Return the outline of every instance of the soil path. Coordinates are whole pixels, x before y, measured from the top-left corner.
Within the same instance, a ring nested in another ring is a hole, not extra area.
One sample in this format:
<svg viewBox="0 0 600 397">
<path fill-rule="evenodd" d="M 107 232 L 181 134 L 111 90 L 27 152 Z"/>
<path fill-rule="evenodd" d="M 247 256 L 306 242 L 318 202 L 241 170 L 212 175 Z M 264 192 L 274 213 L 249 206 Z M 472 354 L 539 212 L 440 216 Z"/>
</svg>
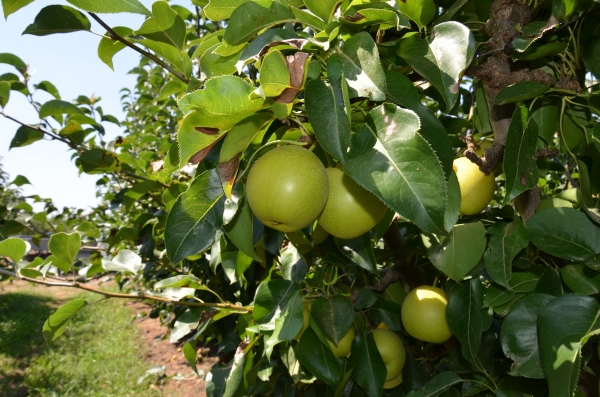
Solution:
<svg viewBox="0 0 600 397">
<path fill-rule="evenodd" d="M 169 343 L 168 328 L 161 325 L 159 319 L 152 319 L 142 314 L 151 312 L 151 305 L 138 301 L 126 301 L 126 305 L 132 312 L 133 323 L 137 325 L 144 340 L 143 343 L 147 346 L 144 358 L 150 368 L 155 365 L 163 365 L 166 369 L 166 375 L 168 379 L 160 384 L 152 386 L 155 390 L 159 390 L 164 397 L 201 397 L 206 395 L 205 388 L 204 375 L 208 373 L 213 365 L 218 361 L 217 357 L 209 355 L 210 349 L 199 347 L 197 366 L 200 376 L 196 375 L 187 362 L 182 351 L 182 346 Z M 79 289 L 63 287 L 50 287 L 39 285 L 33 285 L 20 281 L 0 283 L 0 294 L 20 291 L 43 290 L 54 298 L 59 303 L 56 307 L 81 293 Z M 95 280 L 87 284 L 94 287 L 108 288 L 112 285 Z"/>
</svg>

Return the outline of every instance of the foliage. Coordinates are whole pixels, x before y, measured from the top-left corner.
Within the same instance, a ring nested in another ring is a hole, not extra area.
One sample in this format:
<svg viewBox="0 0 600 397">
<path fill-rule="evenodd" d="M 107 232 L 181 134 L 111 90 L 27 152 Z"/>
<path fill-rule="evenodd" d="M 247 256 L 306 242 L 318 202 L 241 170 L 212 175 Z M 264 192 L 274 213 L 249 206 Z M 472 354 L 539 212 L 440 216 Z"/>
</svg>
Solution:
<svg viewBox="0 0 600 397">
<path fill-rule="evenodd" d="M 98 98 L 81 96 L 69 103 L 49 81 L 31 88 L 26 64 L 13 54 L 0 54 L 0 61 L 17 69 L 0 77 L 2 107 L 15 95 L 24 94 L 39 112 L 39 125 L 20 124 L 12 144 L 13 148 L 52 138 L 68 145 L 81 172 L 97 175 L 102 204 L 87 215 L 69 213 L 65 226 L 55 232 L 49 260 L 17 263 L 13 275 L 43 283 L 48 275 L 76 272 L 83 278 L 115 270 L 122 287 L 157 302 L 151 315 L 172 326 L 171 341 L 180 343 L 193 369 L 198 343 L 218 344 L 222 362 L 213 368 L 207 381 L 208 396 L 267 395 L 428 396 L 597 395 L 600 270 L 600 89 L 598 82 L 600 5 L 595 1 L 437 0 L 397 1 L 193 0 L 193 10 L 158 0 L 149 11 L 136 1 L 123 2 L 72 0 L 72 5 L 43 9 L 24 33 L 41 35 L 89 29 L 91 17 L 108 30 L 99 43 L 98 57 L 111 68 L 113 55 L 127 47 L 144 55 L 132 73 L 138 76 L 136 87 L 123 90 L 122 103 L 127 118 L 121 122 L 102 111 Z M 246 177 L 254 161 L 275 145 L 299 144 L 314 152 L 325 166 L 340 165 L 348 175 L 388 207 L 386 215 L 371 231 L 351 240 L 320 236 L 314 224 L 286 235 L 254 219 L 245 192 Z M 405 333 L 399 311 L 407 289 L 431 284 L 444 288 L 448 301 L 446 319 L 454 337 L 443 344 L 422 343 Z M 497 188 L 491 206 L 477 215 L 459 215 L 461 190 L 452 166 L 453 159 L 464 155 L 484 173 L 496 175 Z M 382 390 L 384 366 L 369 331 L 382 325 L 402 336 L 408 355 L 399 387 Z M 149 16 L 140 27 L 108 27 L 96 13 L 135 12 Z M 58 337 L 73 308 L 87 310 L 77 301 L 49 319 L 46 338 Z M 349 358 L 335 358 L 327 340 L 337 341 L 353 327 L 356 333 Z M 102 248 L 87 261 L 73 260 L 80 236 L 84 243 L 100 240 Z M 103 122 L 121 124 L 123 136 L 105 143 Z M 5 17 L 31 2 L 3 0 Z M 303 331 L 303 302 L 313 302 L 308 328 Z M 36 90 L 48 91 L 55 98 L 38 105 L 34 97 Z M 494 140 L 481 158 L 475 153 L 485 138 Z"/>
</svg>

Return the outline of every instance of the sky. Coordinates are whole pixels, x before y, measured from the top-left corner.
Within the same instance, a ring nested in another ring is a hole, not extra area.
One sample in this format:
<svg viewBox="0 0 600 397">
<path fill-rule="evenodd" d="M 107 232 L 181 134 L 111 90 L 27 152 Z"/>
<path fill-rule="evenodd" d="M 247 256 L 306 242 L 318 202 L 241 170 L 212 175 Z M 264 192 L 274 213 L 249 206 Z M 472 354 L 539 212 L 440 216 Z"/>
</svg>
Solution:
<svg viewBox="0 0 600 397">
<path fill-rule="evenodd" d="M 133 88 L 137 76 L 126 73 L 139 63 L 139 53 L 127 48 L 118 53 L 113 60 L 114 72 L 97 57 L 97 49 L 101 37 L 88 32 L 80 32 L 43 36 L 21 35 L 27 26 L 33 22 L 40 9 L 51 4 L 69 4 L 63 0 L 37 0 L 9 16 L 7 20 L 0 17 L 0 53 L 11 53 L 20 57 L 30 68 L 30 73 L 34 72 L 30 86 L 45 80 L 52 82 L 59 90 L 62 100 L 71 101 L 80 95 L 101 97 L 100 105 L 106 114 L 112 114 L 120 120 L 124 118 L 120 102 L 120 89 L 126 87 Z M 19 125 L 0 116 L 0 161 L 5 172 L 9 173 L 12 179 L 18 175 L 26 176 L 32 184 L 21 187 L 25 195 L 38 195 L 43 198 L 52 198 L 58 208 L 65 206 L 84 208 L 92 207 L 100 201 L 96 197 L 95 184 L 100 176 L 81 174 L 72 160 L 66 144 L 58 141 L 39 141 L 29 146 L 9 150 L 10 143 Z M 4 111 L 9 115 L 27 123 L 35 124 L 39 121 L 36 113 L 22 94 L 12 91 L 9 102 Z M 146 17 L 135 14 L 101 14 L 101 18 L 110 26 L 127 26 L 135 29 L 140 27 Z M 105 140 L 110 141 L 121 133 L 121 128 L 111 123 L 104 123 L 107 132 Z M 54 98 L 40 90 L 33 97 L 41 103 Z M 19 74 L 12 66 L 0 63 L 0 75 L 8 72 Z M 92 31 L 101 35 L 106 31 L 90 17 L 92 24 Z M 191 0 L 179 0 L 170 3 L 191 6 Z M 153 0 L 140 0 L 150 10 Z"/>
</svg>

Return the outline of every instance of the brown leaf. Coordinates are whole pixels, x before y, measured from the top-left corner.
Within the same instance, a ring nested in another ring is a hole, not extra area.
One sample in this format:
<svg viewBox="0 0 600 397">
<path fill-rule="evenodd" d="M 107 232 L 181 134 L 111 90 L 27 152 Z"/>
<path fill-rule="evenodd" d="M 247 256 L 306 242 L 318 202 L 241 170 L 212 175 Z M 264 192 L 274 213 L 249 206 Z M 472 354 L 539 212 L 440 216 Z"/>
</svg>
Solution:
<svg viewBox="0 0 600 397">
<path fill-rule="evenodd" d="M 286 61 L 288 68 L 290 72 L 290 85 L 295 88 L 300 89 L 304 82 L 305 68 L 306 62 L 309 58 L 309 54 L 300 51 L 292 55 L 286 57 Z"/>
<path fill-rule="evenodd" d="M 357 12 L 352 16 L 350 16 L 348 15 L 343 17 L 347 20 L 351 22 L 356 22 L 361 20 L 365 18 L 364 15 L 361 14 Z"/>
<path fill-rule="evenodd" d="M 195 154 L 190 158 L 189 163 L 193 164 L 197 164 L 204 159 L 219 140 L 218 138 L 217 140 L 205 148 Z"/>
<path fill-rule="evenodd" d="M 299 90 L 295 88 L 286 88 L 281 95 L 277 97 L 275 101 L 279 103 L 288 104 L 294 102 L 295 99 Z"/>
<path fill-rule="evenodd" d="M 227 182 L 232 185 L 235 178 L 236 173 L 237 173 L 241 155 L 243 153 L 239 153 L 230 160 L 226 162 L 218 164 L 217 168 L 220 178 L 221 183 Z"/>
<path fill-rule="evenodd" d="M 195 130 L 204 134 L 209 135 L 216 135 L 219 133 L 219 129 L 218 128 L 204 127 L 195 127 Z"/>
</svg>

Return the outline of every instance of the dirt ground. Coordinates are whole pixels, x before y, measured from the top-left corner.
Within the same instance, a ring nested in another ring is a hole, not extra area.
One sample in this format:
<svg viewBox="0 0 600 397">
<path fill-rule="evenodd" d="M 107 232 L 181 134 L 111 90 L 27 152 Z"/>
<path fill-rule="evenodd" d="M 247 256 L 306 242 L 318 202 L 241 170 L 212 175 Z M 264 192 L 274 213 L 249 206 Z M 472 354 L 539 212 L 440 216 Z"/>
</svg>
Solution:
<svg viewBox="0 0 600 397">
<path fill-rule="evenodd" d="M 187 397 L 206 396 L 204 376 L 219 359 L 210 356 L 210 349 L 199 346 L 197 368 L 200 376 L 196 375 L 187 362 L 182 351 L 182 346 L 169 343 L 167 327 L 161 325 L 159 319 L 153 319 L 139 314 L 143 312 L 150 313 L 151 306 L 139 301 L 128 301 L 126 304 L 135 319 L 133 323 L 137 325 L 147 345 L 146 353 L 144 358 L 150 368 L 155 365 L 165 365 L 167 380 L 160 385 L 152 385 L 154 389 L 158 390 L 166 397 Z M 52 296 L 61 304 L 84 291 L 79 289 L 62 287 L 49 287 L 41 285 L 31 285 L 25 282 L 14 281 L 0 284 L 0 294 L 14 292 L 26 289 L 42 289 L 51 288 Z M 90 286 L 97 287 L 102 283 L 97 280 L 88 282 Z M 110 284 L 105 284 L 99 288 L 109 288 Z"/>
</svg>

